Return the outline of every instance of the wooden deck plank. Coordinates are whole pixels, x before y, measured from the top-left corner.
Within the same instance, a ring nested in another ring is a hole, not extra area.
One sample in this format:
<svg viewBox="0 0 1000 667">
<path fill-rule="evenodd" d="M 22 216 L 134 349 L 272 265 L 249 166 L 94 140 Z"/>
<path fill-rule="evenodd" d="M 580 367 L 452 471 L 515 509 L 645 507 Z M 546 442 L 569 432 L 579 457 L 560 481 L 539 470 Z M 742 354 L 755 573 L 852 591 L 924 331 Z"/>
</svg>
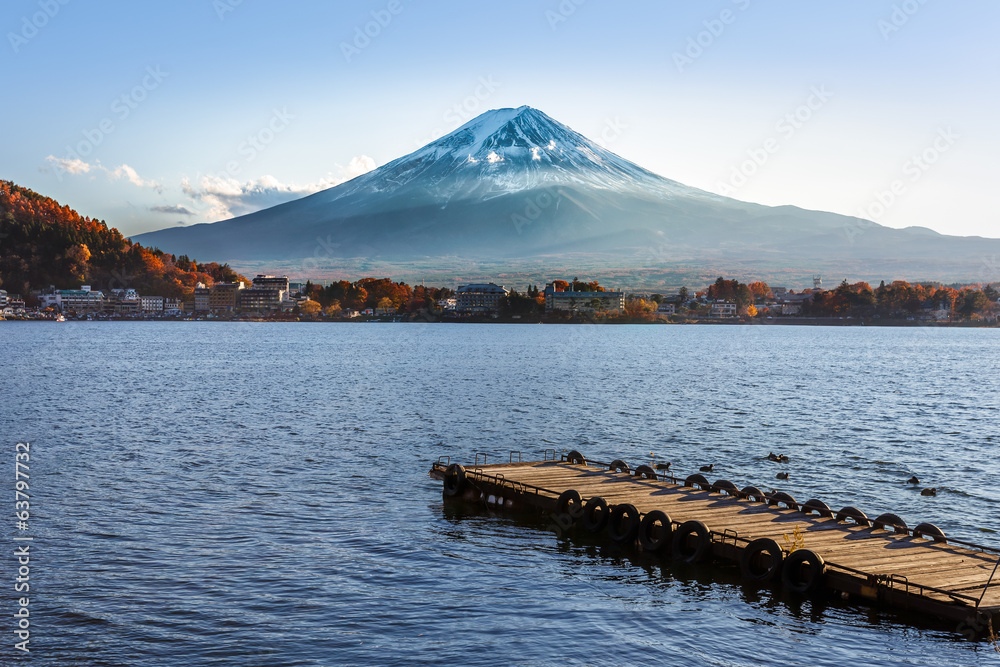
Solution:
<svg viewBox="0 0 1000 667">
<path fill-rule="evenodd" d="M 548 461 L 481 465 L 466 468 L 471 480 L 476 483 L 476 470 L 484 474 L 482 481 L 507 499 L 511 486 L 545 489 L 546 498 L 574 488 L 584 500 L 601 495 L 610 505 L 630 503 L 643 513 L 658 509 L 664 511 L 676 522 L 698 519 L 717 533 L 733 531 L 746 540 L 767 536 L 787 548 L 788 540 L 798 527 L 806 549 L 816 550 L 831 566 L 851 568 L 872 577 L 892 575 L 907 580 L 911 586 L 929 586 L 978 599 L 997 562 L 997 555 L 970 550 L 958 545 L 911 537 L 829 518 L 683 486 L 675 482 L 644 479 L 591 466 Z M 983 607 L 1000 608 L 1000 580 L 983 595 Z M 955 608 L 948 594 L 925 591 L 921 596 Z M 504 487 L 493 486 L 496 476 L 503 476 Z M 905 582 L 892 583 L 894 589 L 905 590 Z"/>
</svg>

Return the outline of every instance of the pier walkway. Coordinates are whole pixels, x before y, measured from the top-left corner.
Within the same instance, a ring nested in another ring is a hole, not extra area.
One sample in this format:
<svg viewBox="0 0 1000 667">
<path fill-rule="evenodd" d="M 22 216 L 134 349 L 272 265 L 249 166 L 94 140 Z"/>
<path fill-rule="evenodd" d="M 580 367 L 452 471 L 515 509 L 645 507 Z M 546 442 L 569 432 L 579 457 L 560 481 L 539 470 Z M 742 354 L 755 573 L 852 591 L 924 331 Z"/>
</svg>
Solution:
<svg viewBox="0 0 1000 667">
<path fill-rule="evenodd" d="M 443 459 L 433 465 L 431 475 L 443 480 L 445 498 L 548 513 L 556 526 L 606 535 L 607 539 L 688 562 L 716 559 L 737 561 L 746 579 L 772 583 L 799 593 L 835 593 L 959 622 L 959 631 L 971 635 L 988 634 L 1000 619 L 1000 586 L 995 586 L 1000 550 L 949 538 L 929 523 L 908 528 L 899 517 L 885 514 L 872 519 L 853 507 L 832 510 L 815 499 L 801 504 L 785 493 L 765 494 L 752 486 L 741 489 L 723 479 L 711 482 L 700 474 L 681 480 L 645 465 L 633 470 L 622 461 L 608 463 L 588 462 L 577 451 L 556 459 L 555 451 L 549 450 L 544 461 L 519 462 L 519 452 L 513 452 L 508 463 L 487 464 L 483 453 L 467 468 Z"/>
</svg>

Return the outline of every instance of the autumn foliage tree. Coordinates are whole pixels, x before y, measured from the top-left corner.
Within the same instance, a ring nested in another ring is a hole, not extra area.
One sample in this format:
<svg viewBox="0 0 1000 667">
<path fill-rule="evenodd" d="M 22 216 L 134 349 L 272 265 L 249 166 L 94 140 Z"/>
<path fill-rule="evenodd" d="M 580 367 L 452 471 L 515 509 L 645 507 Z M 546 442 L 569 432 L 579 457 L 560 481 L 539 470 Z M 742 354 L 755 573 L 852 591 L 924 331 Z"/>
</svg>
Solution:
<svg viewBox="0 0 1000 667">
<path fill-rule="evenodd" d="M 191 297 L 196 283 L 212 284 L 221 281 L 247 280 L 225 265 L 214 263 L 201 265 L 184 256 L 178 258 L 157 249 L 146 248 L 125 238 L 117 229 L 109 228 L 105 222 L 82 216 L 67 206 L 62 206 L 54 200 L 7 181 L 0 181 L 0 287 L 27 296 L 31 289 L 41 289 L 52 285 L 64 289 L 89 284 L 95 289 L 133 288 L 143 294 L 180 298 Z"/>
<path fill-rule="evenodd" d="M 723 301 L 735 303 L 738 314 L 745 314 L 746 308 L 753 303 L 753 294 L 747 285 L 743 284 L 736 280 L 726 280 L 721 277 L 719 277 L 714 284 L 710 285 L 707 290 L 707 297 L 712 300 Z"/>
<path fill-rule="evenodd" d="M 772 293 L 767 283 L 759 281 L 755 281 L 748 284 L 747 286 L 754 298 L 755 299 L 761 299 L 766 298 Z"/>
<path fill-rule="evenodd" d="M 652 315 L 656 311 L 656 306 L 654 302 L 641 298 L 628 298 L 625 303 L 625 314 L 629 319 L 646 320 L 651 319 Z"/>
<path fill-rule="evenodd" d="M 312 317 L 317 315 L 321 312 L 321 307 L 319 303 L 313 300 L 309 300 L 302 303 L 299 308 L 301 314 Z"/>
</svg>

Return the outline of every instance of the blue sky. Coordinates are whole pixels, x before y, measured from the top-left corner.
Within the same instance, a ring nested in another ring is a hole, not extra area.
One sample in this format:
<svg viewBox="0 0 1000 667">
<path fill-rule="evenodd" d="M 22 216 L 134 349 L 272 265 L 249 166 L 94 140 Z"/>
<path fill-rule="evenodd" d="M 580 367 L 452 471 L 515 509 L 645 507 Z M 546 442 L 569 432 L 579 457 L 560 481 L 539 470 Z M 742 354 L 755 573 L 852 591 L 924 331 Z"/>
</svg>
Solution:
<svg viewBox="0 0 1000 667">
<path fill-rule="evenodd" d="M 606 0 L 435 2 L 416 0 L 343 1 L 181 0 L 142 3 L 69 0 L 7 0 L 0 9 L 6 94 L 1 105 L 0 177 L 39 191 L 130 234 L 246 213 L 328 187 L 409 152 L 488 109 L 531 105 L 648 169 L 691 186 L 771 205 L 786 204 L 871 218 L 893 227 L 920 225 L 950 234 L 1000 236 L 992 199 L 1000 139 L 998 127 L 1000 51 L 994 32 L 1000 21 L 1000 4 L 985 1 L 845 0 L 836 3 L 748 0 L 617 2 Z"/>
</svg>

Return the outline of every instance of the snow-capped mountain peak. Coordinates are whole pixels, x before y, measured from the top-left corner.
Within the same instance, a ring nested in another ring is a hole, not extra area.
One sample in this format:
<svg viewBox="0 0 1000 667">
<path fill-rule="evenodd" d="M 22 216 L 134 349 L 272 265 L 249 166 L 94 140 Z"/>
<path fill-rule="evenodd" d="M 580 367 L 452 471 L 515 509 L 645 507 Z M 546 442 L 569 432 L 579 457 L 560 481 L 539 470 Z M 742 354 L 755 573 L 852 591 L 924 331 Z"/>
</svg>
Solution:
<svg viewBox="0 0 1000 667">
<path fill-rule="evenodd" d="M 524 106 L 487 111 L 448 134 L 378 169 L 330 191 L 331 201 L 362 192 L 403 195 L 413 186 L 423 195 L 431 194 L 443 204 L 461 199 L 488 199 L 503 194 L 564 184 L 641 193 L 646 197 L 669 199 L 678 195 L 711 198 L 715 196 L 656 175 L 618 156 L 536 109 Z"/>
</svg>

